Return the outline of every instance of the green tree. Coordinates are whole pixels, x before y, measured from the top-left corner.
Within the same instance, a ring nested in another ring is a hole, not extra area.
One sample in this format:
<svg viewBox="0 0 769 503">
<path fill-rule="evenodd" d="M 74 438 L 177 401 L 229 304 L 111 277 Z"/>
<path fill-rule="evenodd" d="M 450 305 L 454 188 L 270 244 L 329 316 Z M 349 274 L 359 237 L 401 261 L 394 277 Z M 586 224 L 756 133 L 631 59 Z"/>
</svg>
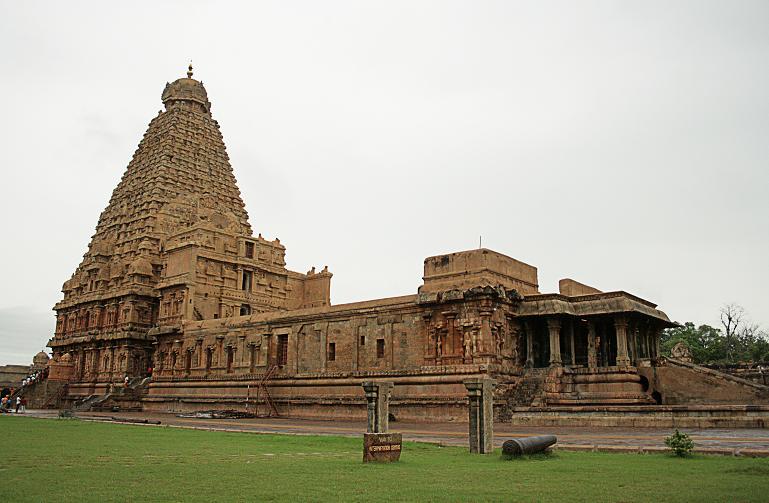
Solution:
<svg viewBox="0 0 769 503">
<path fill-rule="evenodd" d="M 683 341 L 690 349 L 694 363 L 703 364 L 719 362 L 726 360 L 726 340 L 719 329 L 706 325 L 695 326 L 693 322 L 688 322 L 681 326 L 670 328 L 663 331 L 660 344 L 663 355 L 670 356 L 671 349 L 679 342 Z"/>
<path fill-rule="evenodd" d="M 736 304 L 728 304 L 721 307 L 720 314 L 723 329 L 705 325 L 695 326 L 693 322 L 688 322 L 683 325 L 664 330 L 660 342 L 662 355 L 670 356 L 671 349 L 679 342 L 684 342 L 690 349 L 694 363 L 703 364 L 721 364 L 737 362 L 769 362 L 769 334 L 758 325 L 749 322 L 742 307 Z"/>
</svg>

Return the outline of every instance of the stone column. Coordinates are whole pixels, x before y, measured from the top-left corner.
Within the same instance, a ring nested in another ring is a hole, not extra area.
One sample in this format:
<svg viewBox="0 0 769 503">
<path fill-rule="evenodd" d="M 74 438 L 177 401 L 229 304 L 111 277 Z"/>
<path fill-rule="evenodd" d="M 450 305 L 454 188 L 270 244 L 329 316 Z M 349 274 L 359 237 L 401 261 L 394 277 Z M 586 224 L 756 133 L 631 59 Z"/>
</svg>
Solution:
<svg viewBox="0 0 769 503">
<path fill-rule="evenodd" d="M 534 368 L 533 340 L 534 334 L 534 330 L 531 322 L 527 320 L 528 321 L 524 321 L 524 327 L 526 335 L 526 357 L 525 368 Z"/>
<path fill-rule="evenodd" d="M 202 360 L 203 356 L 203 344 L 204 338 L 199 336 L 196 340 L 196 362 L 195 364 L 196 368 L 200 368 L 204 364 Z"/>
<path fill-rule="evenodd" d="M 115 345 L 113 345 L 110 349 L 110 365 L 108 369 L 109 373 L 109 381 L 112 381 L 113 379 L 114 370 L 116 366 L 115 363 L 116 349 L 117 349 Z"/>
<path fill-rule="evenodd" d="M 576 365 L 575 350 L 574 327 L 574 323 L 573 319 L 569 321 L 569 330 L 570 352 L 570 361 L 572 366 Z"/>
<path fill-rule="evenodd" d="M 627 334 L 628 322 L 626 316 L 615 316 L 614 320 L 617 343 L 617 349 L 616 366 L 630 366 L 630 360 L 628 356 L 627 341 Z"/>
<path fill-rule="evenodd" d="M 443 312 L 447 329 L 446 346 L 444 349 L 444 354 L 451 356 L 460 355 L 462 351 L 462 345 L 458 340 L 455 327 L 455 321 L 456 313 L 449 311 L 451 312 Z"/>
<path fill-rule="evenodd" d="M 561 321 L 556 318 L 547 318 L 547 324 L 549 332 L 550 352 L 550 366 L 562 366 L 562 362 L 560 348 L 560 337 Z"/>
<path fill-rule="evenodd" d="M 319 354 L 321 371 L 326 371 L 327 366 L 328 348 L 328 323 L 319 326 L 321 327 L 316 329 L 319 335 Z M 359 338 L 355 336 L 354 345 L 359 345 Z M 319 323 L 315 325 L 318 327 Z"/>
<path fill-rule="evenodd" d="M 389 401 L 391 390 L 394 386 L 394 382 L 383 382 L 365 381 L 362 384 L 367 402 L 367 433 L 387 433 L 389 428 Z"/>
<path fill-rule="evenodd" d="M 596 339 L 596 335 L 594 322 L 590 321 L 588 323 L 588 334 L 587 338 L 588 346 L 588 368 L 596 368 L 597 366 Z"/>
<path fill-rule="evenodd" d="M 653 329 L 651 336 L 653 338 L 654 358 L 656 360 L 660 358 L 660 349 L 661 329 Z"/>
<path fill-rule="evenodd" d="M 464 384 L 468 391 L 469 407 L 469 444 L 471 453 L 488 454 L 493 453 L 493 392 L 496 382 L 488 377 L 464 380 Z"/>
<path fill-rule="evenodd" d="M 238 337 L 238 348 L 240 352 L 239 364 L 236 366 L 242 367 L 246 366 L 246 356 L 247 358 L 246 349 L 246 344 L 245 342 L 246 338 L 246 334 L 239 334 Z"/>
</svg>

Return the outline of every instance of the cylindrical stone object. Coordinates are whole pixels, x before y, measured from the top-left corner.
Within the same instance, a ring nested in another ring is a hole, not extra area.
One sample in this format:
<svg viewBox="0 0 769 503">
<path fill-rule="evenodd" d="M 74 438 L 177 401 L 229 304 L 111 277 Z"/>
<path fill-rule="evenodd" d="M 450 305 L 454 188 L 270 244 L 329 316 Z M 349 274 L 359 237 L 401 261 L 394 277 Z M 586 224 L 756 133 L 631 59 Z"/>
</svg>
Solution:
<svg viewBox="0 0 769 503">
<path fill-rule="evenodd" d="M 557 442 L 556 436 L 552 435 L 544 435 L 542 436 L 536 436 L 517 439 L 513 439 L 505 441 L 502 446 L 503 454 L 510 456 L 520 456 L 526 454 L 532 454 L 542 452 Z"/>
</svg>

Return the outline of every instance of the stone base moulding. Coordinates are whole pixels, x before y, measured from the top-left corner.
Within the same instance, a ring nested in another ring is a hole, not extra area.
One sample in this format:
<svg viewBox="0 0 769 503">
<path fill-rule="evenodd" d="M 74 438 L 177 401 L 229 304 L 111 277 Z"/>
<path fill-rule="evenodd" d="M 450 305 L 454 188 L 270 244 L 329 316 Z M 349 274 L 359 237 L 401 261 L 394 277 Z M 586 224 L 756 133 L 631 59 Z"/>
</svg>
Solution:
<svg viewBox="0 0 769 503">
<path fill-rule="evenodd" d="M 402 433 L 364 433 L 364 439 L 363 462 L 395 462 L 399 460 L 402 448 Z"/>
</svg>

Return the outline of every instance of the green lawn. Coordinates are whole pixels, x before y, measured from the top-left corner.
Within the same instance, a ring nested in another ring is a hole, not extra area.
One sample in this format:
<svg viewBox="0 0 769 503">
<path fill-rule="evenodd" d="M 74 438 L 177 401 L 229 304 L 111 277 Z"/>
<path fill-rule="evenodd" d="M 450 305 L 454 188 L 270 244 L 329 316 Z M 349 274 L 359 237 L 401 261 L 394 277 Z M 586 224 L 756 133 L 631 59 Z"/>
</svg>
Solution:
<svg viewBox="0 0 769 503">
<path fill-rule="evenodd" d="M 684 459 L 658 455 L 559 452 L 553 455 L 523 460 L 504 461 L 498 456 L 469 455 L 465 449 L 406 442 L 400 463 L 386 465 L 362 464 L 362 439 L 335 437 L 266 435 L 199 431 L 168 428 L 0 416 L 3 446 L 0 450 L 0 477 L 4 501 L 474 501 L 716 501 L 769 501 L 769 460 L 700 456 Z"/>
</svg>

